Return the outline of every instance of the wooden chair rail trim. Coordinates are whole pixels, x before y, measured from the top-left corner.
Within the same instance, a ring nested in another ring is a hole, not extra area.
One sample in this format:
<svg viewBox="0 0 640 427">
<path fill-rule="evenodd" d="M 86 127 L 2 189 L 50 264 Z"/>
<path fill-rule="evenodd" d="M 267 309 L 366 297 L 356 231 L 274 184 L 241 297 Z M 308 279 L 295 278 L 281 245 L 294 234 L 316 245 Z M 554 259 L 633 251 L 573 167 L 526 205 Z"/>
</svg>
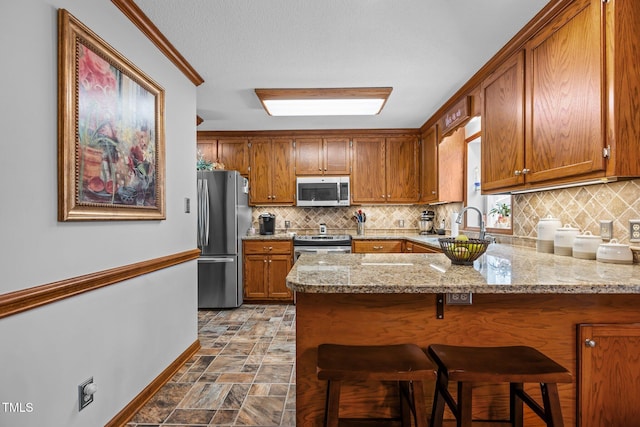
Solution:
<svg viewBox="0 0 640 427">
<path fill-rule="evenodd" d="M 86 292 L 110 285 L 198 258 L 200 254 L 199 248 L 149 260 L 92 273 L 60 281 L 16 291 L 0 295 L 0 318 L 6 317 Z"/>
<path fill-rule="evenodd" d="M 139 7 L 135 4 L 134 0 L 112 0 L 112 3 L 122 11 L 124 15 L 148 37 L 168 59 L 176 65 L 178 69 L 182 71 L 197 87 L 205 81 L 182 55 L 160 31 Z"/>
<path fill-rule="evenodd" d="M 123 426 L 151 399 L 178 371 L 182 366 L 200 350 L 201 346 L 199 340 L 197 340 L 192 344 L 146 387 L 128 404 L 105 425 L 105 427 L 118 427 Z"/>
</svg>

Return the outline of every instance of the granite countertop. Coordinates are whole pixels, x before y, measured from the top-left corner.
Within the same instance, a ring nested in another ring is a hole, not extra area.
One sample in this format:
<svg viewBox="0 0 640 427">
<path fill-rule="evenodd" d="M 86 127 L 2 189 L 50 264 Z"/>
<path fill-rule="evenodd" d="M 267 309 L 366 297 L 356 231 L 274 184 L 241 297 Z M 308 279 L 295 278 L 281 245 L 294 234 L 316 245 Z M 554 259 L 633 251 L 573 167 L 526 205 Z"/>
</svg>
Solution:
<svg viewBox="0 0 640 427">
<path fill-rule="evenodd" d="M 287 286 L 296 292 L 313 293 L 453 293 L 457 292 L 531 294 L 594 294 L 598 293 L 621 294 L 640 294 L 640 265 L 609 264 L 593 260 L 585 260 L 551 254 L 538 253 L 534 249 L 494 243 L 472 266 L 453 265 L 444 254 L 303 254 L 294 265 L 287 277 Z"/>
</svg>

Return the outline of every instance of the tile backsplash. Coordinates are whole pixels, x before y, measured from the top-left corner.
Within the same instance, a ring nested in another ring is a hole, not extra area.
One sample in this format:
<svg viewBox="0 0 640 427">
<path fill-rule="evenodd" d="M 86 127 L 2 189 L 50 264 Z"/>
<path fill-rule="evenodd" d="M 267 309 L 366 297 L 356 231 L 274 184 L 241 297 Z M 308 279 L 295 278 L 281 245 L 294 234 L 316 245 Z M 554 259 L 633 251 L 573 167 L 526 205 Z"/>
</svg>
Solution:
<svg viewBox="0 0 640 427">
<path fill-rule="evenodd" d="M 629 239 L 628 224 L 630 219 L 640 219 L 640 179 L 632 180 L 513 195 L 513 237 L 529 240 L 536 240 L 536 226 L 540 218 L 549 215 L 559 218 L 563 224 L 573 224 L 584 231 L 588 230 L 599 235 L 599 220 L 613 220 L 614 230 L 614 238 L 623 243 L 628 243 Z M 409 232 L 417 230 L 421 212 L 426 209 L 434 210 L 436 214 L 436 228 L 445 218 L 445 228 L 449 230 L 451 213 L 461 211 L 462 202 L 430 206 L 422 205 L 356 206 L 336 208 L 258 207 L 253 208 L 253 219 L 256 230 L 258 226 L 258 216 L 262 213 L 268 212 L 276 214 L 276 227 L 280 232 L 285 230 L 285 221 L 290 221 L 290 231 L 316 233 L 320 223 L 326 223 L 329 233 L 355 233 L 356 225 L 352 218 L 355 211 L 361 209 L 367 214 L 366 229 L 388 232 Z M 404 220 L 404 227 L 400 227 L 400 220 Z"/>
</svg>

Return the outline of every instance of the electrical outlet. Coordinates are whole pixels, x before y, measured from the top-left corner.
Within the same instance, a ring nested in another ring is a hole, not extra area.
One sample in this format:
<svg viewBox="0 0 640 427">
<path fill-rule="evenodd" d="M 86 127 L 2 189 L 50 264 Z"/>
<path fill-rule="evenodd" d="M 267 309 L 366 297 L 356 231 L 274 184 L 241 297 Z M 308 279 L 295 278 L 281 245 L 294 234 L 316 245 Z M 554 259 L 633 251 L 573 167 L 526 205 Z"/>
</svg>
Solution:
<svg viewBox="0 0 640 427">
<path fill-rule="evenodd" d="M 613 221 L 611 220 L 601 220 L 600 223 L 600 235 L 603 240 L 611 240 L 613 237 Z"/>
<path fill-rule="evenodd" d="M 630 242 L 637 243 L 635 242 L 640 242 L 640 219 L 633 219 L 629 220 L 629 234 Z"/>
<path fill-rule="evenodd" d="M 467 293 L 446 293 L 446 303 L 450 305 L 472 305 L 472 293 L 471 292 Z"/>
<path fill-rule="evenodd" d="M 79 410 L 80 411 L 93 402 L 95 394 L 97 390 L 97 386 L 94 384 L 93 377 L 91 377 L 78 386 Z"/>
</svg>

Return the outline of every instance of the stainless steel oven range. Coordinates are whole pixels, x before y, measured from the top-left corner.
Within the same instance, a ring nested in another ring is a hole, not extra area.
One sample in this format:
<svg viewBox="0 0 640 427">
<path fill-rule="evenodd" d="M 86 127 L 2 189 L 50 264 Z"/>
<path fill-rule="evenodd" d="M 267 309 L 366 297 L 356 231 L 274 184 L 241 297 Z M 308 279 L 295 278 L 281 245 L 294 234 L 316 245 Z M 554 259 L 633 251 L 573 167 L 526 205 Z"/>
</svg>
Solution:
<svg viewBox="0 0 640 427">
<path fill-rule="evenodd" d="M 296 235 L 294 238 L 294 262 L 303 253 L 351 253 L 351 235 Z"/>
</svg>

